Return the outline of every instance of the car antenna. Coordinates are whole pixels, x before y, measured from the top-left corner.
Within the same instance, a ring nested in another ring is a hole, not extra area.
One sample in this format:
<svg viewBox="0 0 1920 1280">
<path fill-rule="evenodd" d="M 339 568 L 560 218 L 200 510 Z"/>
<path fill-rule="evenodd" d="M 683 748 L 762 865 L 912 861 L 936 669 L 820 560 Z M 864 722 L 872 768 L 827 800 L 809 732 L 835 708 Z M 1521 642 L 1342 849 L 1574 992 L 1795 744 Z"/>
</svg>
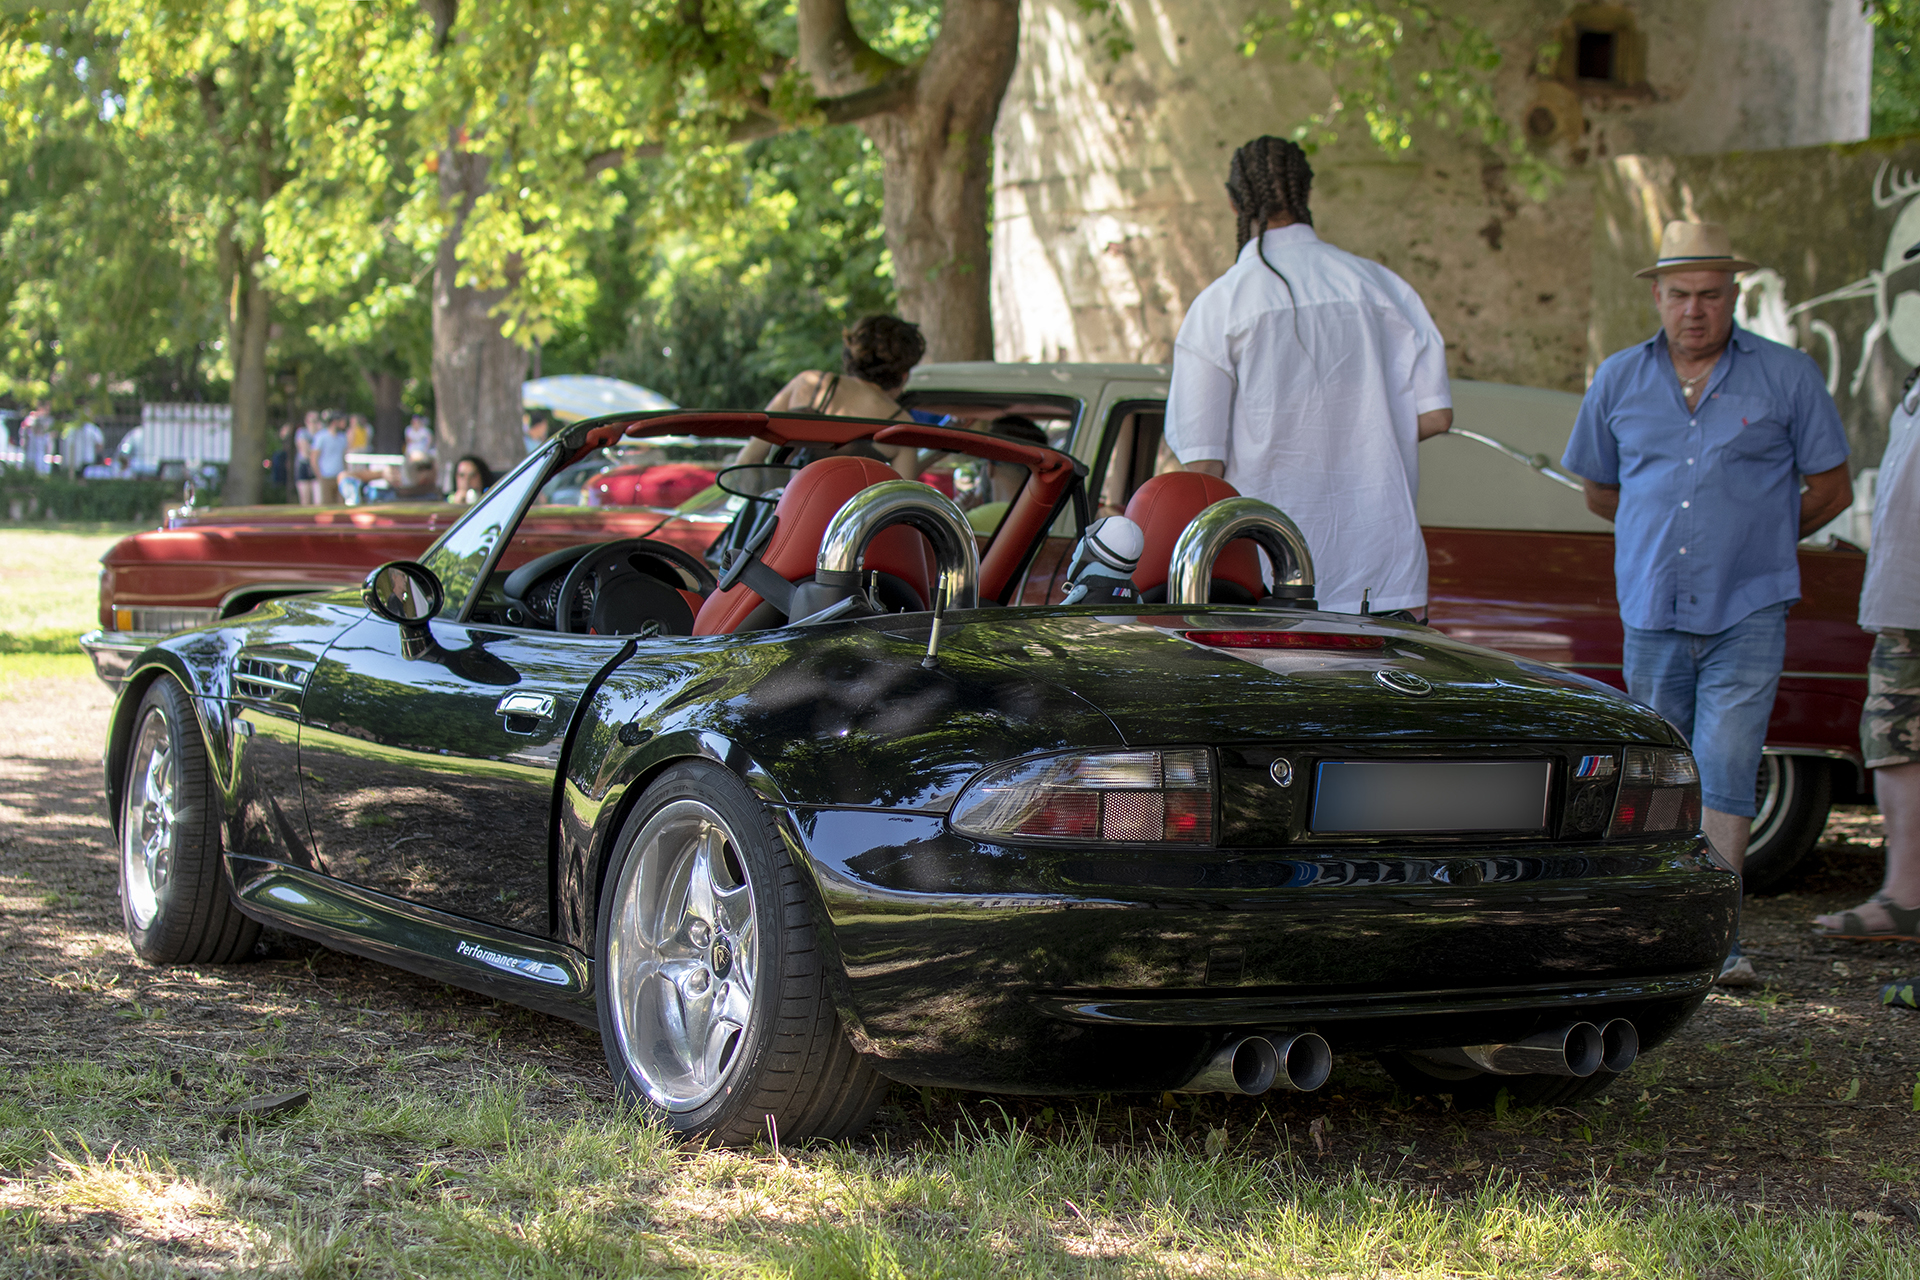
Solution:
<svg viewBox="0 0 1920 1280">
<path fill-rule="evenodd" d="M 924 669 L 938 669 L 937 653 L 942 635 L 945 608 L 947 603 L 947 587 L 942 581 L 935 603 L 927 650 L 921 664 Z"/>
<path fill-rule="evenodd" d="M 1363 617 L 1370 615 L 1370 606 L 1369 602 L 1370 592 L 1370 587 L 1368 588 L 1363 588 L 1363 598 L 1361 604 L 1360 613 Z"/>
</svg>

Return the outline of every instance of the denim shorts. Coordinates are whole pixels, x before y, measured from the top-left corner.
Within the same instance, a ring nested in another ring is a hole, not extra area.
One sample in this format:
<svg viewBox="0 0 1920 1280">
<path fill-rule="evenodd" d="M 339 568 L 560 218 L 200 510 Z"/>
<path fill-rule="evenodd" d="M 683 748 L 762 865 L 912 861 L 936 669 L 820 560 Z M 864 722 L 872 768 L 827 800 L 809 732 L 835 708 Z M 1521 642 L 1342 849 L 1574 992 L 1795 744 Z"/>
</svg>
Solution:
<svg viewBox="0 0 1920 1280">
<path fill-rule="evenodd" d="M 1756 813 L 1757 778 L 1784 657 L 1787 602 L 1759 609 L 1720 633 L 1710 635 L 1625 628 L 1624 673 L 1630 695 L 1658 711 L 1687 737 L 1699 766 L 1704 806 L 1736 816 L 1751 817 Z"/>
</svg>

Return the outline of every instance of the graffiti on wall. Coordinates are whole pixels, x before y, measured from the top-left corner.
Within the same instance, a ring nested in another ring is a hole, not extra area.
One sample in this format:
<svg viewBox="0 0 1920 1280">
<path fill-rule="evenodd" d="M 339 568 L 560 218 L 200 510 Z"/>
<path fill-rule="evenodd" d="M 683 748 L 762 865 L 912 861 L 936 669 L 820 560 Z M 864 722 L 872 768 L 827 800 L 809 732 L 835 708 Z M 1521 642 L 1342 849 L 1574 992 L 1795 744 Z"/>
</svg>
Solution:
<svg viewBox="0 0 1920 1280">
<path fill-rule="evenodd" d="M 1823 349 L 1828 391 L 1838 396 L 1846 359 L 1834 325 L 1819 314 L 1820 308 L 1864 301 L 1872 303 L 1873 317 L 1864 333 L 1847 387 L 1848 396 L 1860 395 L 1878 344 L 1888 341 L 1902 362 L 1920 366 L 1920 282 L 1920 271 L 1903 257 L 1907 249 L 1920 243 L 1920 178 L 1912 171 L 1895 171 L 1891 162 L 1883 161 L 1873 177 L 1869 198 L 1876 209 L 1899 209 L 1886 242 L 1880 265 L 1844 285 L 1798 303 L 1789 302 L 1786 279 L 1777 271 L 1767 266 L 1743 276 L 1736 321 L 1759 335 L 1790 345 L 1802 345 L 1803 332 L 1817 340 Z M 1894 276 L 1902 275 L 1901 288 L 1894 283 Z"/>
</svg>

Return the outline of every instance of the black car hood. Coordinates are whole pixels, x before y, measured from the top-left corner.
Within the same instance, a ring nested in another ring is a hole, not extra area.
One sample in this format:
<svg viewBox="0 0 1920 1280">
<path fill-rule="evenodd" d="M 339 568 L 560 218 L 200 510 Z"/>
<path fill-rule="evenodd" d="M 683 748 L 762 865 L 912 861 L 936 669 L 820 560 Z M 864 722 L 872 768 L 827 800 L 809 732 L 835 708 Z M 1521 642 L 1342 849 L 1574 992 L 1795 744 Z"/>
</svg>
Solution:
<svg viewBox="0 0 1920 1280">
<path fill-rule="evenodd" d="M 1170 611 L 1124 615 L 1024 610 L 979 618 L 950 631 L 942 649 L 1003 662 L 1028 678 L 1066 687 L 1108 716 L 1129 745 L 1214 744 L 1263 740 L 1519 742 L 1557 740 L 1675 743 L 1672 731 L 1658 715 L 1599 683 L 1492 650 L 1462 644 L 1428 628 L 1346 615 L 1240 611 L 1193 614 Z M 1205 630 L 1282 630 L 1298 633 L 1379 638 L 1379 649 L 1226 649 L 1195 643 L 1185 633 Z M 1382 672 L 1407 673 L 1420 679 L 1398 681 L 1378 679 Z"/>
</svg>

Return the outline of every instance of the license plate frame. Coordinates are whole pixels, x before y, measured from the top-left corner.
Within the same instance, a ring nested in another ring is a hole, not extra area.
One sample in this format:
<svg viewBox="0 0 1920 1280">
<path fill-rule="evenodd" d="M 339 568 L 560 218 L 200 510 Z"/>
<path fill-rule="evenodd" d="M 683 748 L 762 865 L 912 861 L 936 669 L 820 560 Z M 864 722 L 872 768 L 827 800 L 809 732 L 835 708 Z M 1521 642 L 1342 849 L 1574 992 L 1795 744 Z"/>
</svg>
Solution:
<svg viewBox="0 0 1920 1280">
<path fill-rule="evenodd" d="M 1466 836 L 1478 834 L 1506 837 L 1547 832 L 1552 784 L 1552 760 L 1534 758 L 1471 760 L 1322 760 L 1316 764 L 1314 794 L 1306 826 L 1313 836 Z"/>
</svg>

